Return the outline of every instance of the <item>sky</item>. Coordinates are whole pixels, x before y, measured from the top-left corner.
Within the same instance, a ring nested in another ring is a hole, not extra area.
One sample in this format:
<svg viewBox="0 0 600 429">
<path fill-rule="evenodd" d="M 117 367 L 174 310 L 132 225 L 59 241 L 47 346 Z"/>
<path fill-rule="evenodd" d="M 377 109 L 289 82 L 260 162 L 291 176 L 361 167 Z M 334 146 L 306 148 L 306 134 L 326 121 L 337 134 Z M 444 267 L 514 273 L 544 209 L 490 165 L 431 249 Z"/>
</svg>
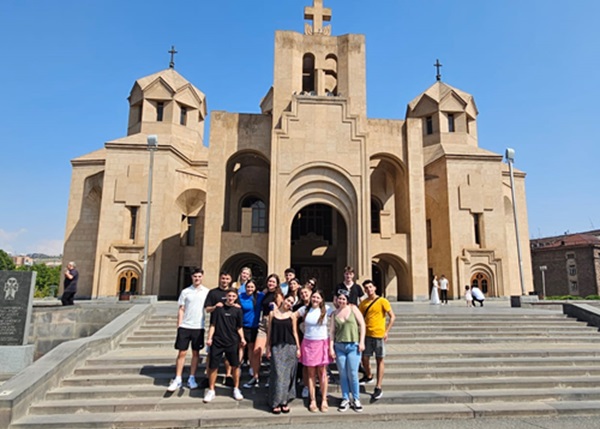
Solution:
<svg viewBox="0 0 600 429">
<path fill-rule="evenodd" d="M 206 94 L 208 109 L 259 114 L 259 103 L 272 84 L 274 36 L 276 30 L 304 31 L 303 11 L 313 0 L 126 0 L 1 0 L 0 5 L 0 37 L 2 97 L 0 119 L 0 248 L 13 254 L 39 252 L 55 255 L 62 253 L 71 175 L 70 160 L 101 148 L 105 142 L 125 136 L 129 109 L 127 98 L 135 81 L 168 67 L 170 46 L 176 46 L 175 69 Z M 404 120 L 407 104 L 435 82 L 435 60 L 440 59 L 443 82 L 473 95 L 478 109 L 479 146 L 502 155 L 508 146 L 516 149 L 515 169 L 525 171 L 530 237 L 535 238 L 600 228 L 600 200 L 598 196 L 600 144 L 596 103 L 600 100 L 600 86 L 596 74 L 600 69 L 600 2 L 596 0 L 324 0 L 324 5 L 332 9 L 332 35 L 355 33 L 366 35 L 368 117 Z M 206 146 L 211 121 L 205 129 Z"/>
</svg>

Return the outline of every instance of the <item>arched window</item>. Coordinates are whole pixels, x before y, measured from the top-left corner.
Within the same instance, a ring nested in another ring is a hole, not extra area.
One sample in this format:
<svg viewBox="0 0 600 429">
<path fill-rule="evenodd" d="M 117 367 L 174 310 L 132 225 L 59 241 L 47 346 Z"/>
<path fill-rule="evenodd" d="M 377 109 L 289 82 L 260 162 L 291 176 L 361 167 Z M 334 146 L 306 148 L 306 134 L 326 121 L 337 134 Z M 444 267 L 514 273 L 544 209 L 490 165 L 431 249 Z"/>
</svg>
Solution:
<svg viewBox="0 0 600 429">
<path fill-rule="evenodd" d="M 302 91 L 310 94 L 310 93 L 315 91 L 315 59 L 314 55 L 310 54 L 305 54 L 303 58 L 303 63 L 302 86 Z"/>
<path fill-rule="evenodd" d="M 248 197 L 244 199 L 242 204 L 242 208 L 252 208 L 252 232 L 267 232 L 267 212 L 265 203 L 261 199 L 254 197 Z"/>
<path fill-rule="evenodd" d="M 371 197 L 371 233 L 380 233 L 381 231 L 380 217 L 380 213 L 382 209 L 382 206 L 378 199 Z"/>
</svg>

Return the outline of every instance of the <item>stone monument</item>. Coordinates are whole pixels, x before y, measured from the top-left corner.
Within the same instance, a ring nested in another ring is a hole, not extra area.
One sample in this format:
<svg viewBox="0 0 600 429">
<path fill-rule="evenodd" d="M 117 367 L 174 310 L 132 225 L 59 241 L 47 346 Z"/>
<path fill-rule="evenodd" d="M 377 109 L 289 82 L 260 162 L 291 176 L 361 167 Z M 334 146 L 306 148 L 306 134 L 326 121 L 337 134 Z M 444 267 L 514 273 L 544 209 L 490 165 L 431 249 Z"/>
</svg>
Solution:
<svg viewBox="0 0 600 429">
<path fill-rule="evenodd" d="M 14 271 L 0 271 L 0 361 L 2 365 L 1 373 L 17 373 L 32 363 L 34 354 L 34 345 L 28 344 L 28 340 L 36 275 L 35 271 L 28 272 Z"/>
</svg>

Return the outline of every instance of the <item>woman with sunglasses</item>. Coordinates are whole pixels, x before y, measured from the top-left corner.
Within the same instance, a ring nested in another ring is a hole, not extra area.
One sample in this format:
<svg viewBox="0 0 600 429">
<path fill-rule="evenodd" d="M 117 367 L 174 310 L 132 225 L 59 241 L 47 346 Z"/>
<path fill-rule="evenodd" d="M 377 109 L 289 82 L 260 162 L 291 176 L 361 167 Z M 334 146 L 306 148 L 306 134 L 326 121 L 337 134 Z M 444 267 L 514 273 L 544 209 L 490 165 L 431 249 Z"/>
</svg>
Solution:
<svg viewBox="0 0 600 429">
<path fill-rule="evenodd" d="M 329 350 L 331 358 L 336 360 L 342 392 L 342 400 L 337 411 L 346 412 L 350 406 L 350 394 L 352 397 L 352 407 L 357 412 L 362 412 L 363 408 L 359 396 L 359 378 L 358 373 L 361 357 L 361 353 L 365 347 L 365 340 L 366 328 L 363 316 L 355 305 L 349 305 L 349 291 L 344 289 L 338 289 L 336 296 L 338 306 L 332 316 L 333 320 L 330 325 Z"/>
</svg>

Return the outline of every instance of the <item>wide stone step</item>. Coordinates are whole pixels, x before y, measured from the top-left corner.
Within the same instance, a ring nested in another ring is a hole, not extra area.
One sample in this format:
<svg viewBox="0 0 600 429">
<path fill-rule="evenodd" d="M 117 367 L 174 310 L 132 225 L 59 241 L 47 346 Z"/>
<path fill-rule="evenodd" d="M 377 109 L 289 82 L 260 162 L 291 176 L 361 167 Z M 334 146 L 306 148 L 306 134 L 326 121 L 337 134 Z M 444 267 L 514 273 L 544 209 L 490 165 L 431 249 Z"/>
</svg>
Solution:
<svg viewBox="0 0 600 429">
<path fill-rule="evenodd" d="M 396 338 L 393 340 L 394 344 L 463 344 L 468 341 L 471 344 L 485 343 L 488 344 L 513 343 L 535 343 L 537 340 L 546 344 L 551 343 L 555 344 L 584 343 L 600 343 L 600 335 L 592 336 L 581 336 L 583 335 L 561 337 L 551 336 L 512 336 L 504 337 L 475 335 L 468 338 L 440 336 L 432 337 L 412 337 L 406 336 L 402 338 Z"/>
<path fill-rule="evenodd" d="M 240 408 L 231 413 L 223 413 L 223 409 L 213 409 L 210 404 L 206 406 L 199 401 L 199 406 L 186 410 L 185 414 L 180 411 L 134 412 L 88 413 L 49 415 L 29 415 L 12 425 L 10 429 L 75 429 L 90 428 L 105 429 L 142 427 L 163 428 L 188 428 L 225 426 L 253 426 L 301 424 L 342 424 L 361 421 L 366 422 L 426 419 L 442 420 L 449 419 L 468 419 L 482 417 L 511 417 L 522 416 L 595 415 L 600 414 L 600 401 L 569 401 L 497 402 L 449 404 L 365 404 L 363 413 L 358 414 L 351 411 L 344 413 L 335 412 L 336 404 L 332 401 L 329 413 L 311 413 L 299 403 L 293 402 L 291 406 L 292 412 L 286 415 L 273 415 L 263 408 Z"/>
</svg>

